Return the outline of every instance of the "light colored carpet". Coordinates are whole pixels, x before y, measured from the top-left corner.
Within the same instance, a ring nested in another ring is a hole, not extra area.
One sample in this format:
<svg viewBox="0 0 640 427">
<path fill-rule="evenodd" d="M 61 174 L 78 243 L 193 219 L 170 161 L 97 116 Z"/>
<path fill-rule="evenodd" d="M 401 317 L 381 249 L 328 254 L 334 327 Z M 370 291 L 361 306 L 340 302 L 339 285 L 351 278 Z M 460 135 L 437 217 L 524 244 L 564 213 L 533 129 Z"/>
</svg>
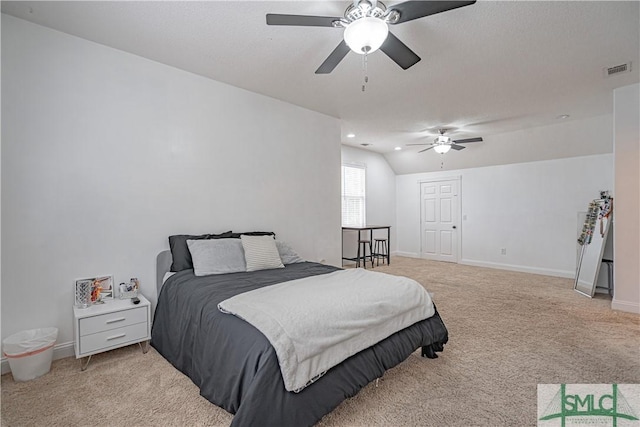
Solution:
<svg viewBox="0 0 640 427">
<path fill-rule="evenodd" d="M 609 298 L 599 297 L 591 300 L 572 291 L 572 280 L 414 259 L 395 257 L 390 265 L 375 270 L 415 278 L 434 294 L 434 300 L 450 334 L 450 339 L 439 359 L 422 359 L 417 351 L 397 367 L 387 372 L 376 387 L 373 382 L 320 421 L 319 426 L 505 426 L 536 425 L 536 388 L 538 383 L 640 383 L 640 316 L 611 310 Z M 38 379 L 22 383 L 15 383 L 9 373 L 1 377 L 2 426 L 229 426 L 232 416 L 199 396 L 198 389 L 152 349 L 144 356 L 137 345 L 94 356 L 86 372 L 80 372 L 80 362 L 72 358 L 54 361 L 50 373 Z"/>
</svg>

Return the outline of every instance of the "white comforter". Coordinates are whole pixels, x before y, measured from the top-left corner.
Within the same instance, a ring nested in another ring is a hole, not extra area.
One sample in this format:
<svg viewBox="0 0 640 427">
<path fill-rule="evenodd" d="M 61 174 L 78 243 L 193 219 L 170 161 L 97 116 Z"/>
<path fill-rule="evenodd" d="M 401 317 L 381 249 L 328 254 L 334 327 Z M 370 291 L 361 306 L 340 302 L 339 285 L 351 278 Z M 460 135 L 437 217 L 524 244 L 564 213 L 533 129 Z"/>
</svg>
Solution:
<svg viewBox="0 0 640 427">
<path fill-rule="evenodd" d="M 421 285 L 412 279 L 359 269 L 348 269 L 273 285 L 240 294 L 221 302 L 218 307 L 221 311 L 235 315 L 247 321 L 263 333 L 274 347 L 278 357 L 286 390 L 298 392 L 329 369 L 356 353 L 421 320 L 431 317 L 435 311 L 430 295 Z"/>
</svg>

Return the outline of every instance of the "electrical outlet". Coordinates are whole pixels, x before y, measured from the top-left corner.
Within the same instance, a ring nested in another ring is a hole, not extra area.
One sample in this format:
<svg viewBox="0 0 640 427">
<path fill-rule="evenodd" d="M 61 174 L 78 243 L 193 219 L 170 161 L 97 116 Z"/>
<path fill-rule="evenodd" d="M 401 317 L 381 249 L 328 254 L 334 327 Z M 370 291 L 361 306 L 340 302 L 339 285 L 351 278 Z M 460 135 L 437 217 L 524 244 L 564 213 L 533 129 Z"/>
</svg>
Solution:
<svg viewBox="0 0 640 427">
<path fill-rule="evenodd" d="M 501 248 L 501 255 L 506 255 L 507 253 L 507 249 L 505 248 Z"/>
</svg>

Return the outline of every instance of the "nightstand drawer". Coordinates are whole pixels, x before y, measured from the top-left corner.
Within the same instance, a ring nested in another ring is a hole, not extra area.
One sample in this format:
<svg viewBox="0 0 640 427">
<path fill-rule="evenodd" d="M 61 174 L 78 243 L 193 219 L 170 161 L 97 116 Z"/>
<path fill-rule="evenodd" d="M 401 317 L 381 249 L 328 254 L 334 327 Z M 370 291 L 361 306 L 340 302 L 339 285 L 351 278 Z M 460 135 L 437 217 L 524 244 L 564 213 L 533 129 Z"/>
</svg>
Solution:
<svg viewBox="0 0 640 427">
<path fill-rule="evenodd" d="M 80 319 L 79 324 L 79 336 L 85 336 L 128 326 L 140 323 L 144 323 L 146 327 L 147 317 L 147 307 L 140 307 L 89 317 Z"/>
<path fill-rule="evenodd" d="M 91 353 L 97 350 L 103 351 L 113 347 L 117 347 L 129 342 L 135 343 L 144 340 L 147 336 L 147 324 L 145 319 L 143 322 L 136 324 L 84 336 L 80 337 L 80 354 L 86 354 Z"/>
</svg>

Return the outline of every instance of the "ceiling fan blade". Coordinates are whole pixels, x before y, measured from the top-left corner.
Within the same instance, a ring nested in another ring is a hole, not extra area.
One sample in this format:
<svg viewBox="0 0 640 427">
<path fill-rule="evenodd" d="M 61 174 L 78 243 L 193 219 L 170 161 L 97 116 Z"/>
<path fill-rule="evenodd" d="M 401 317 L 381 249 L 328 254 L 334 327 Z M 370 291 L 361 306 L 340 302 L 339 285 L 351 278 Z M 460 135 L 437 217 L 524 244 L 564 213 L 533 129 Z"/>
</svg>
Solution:
<svg viewBox="0 0 640 427">
<path fill-rule="evenodd" d="M 266 16 L 266 21 L 267 25 L 303 26 L 333 27 L 333 21 L 340 21 L 339 17 L 308 16 L 302 15 L 269 14 L 268 14 Z"/>
<path fill-rule="evenodd" d="M 476 1 L 407 1 L 389 7 L 388 9 L 396 11 L 400 13 L 400 18 L 393 24 L 398 24 L 431 15 L 462 7 L 474 4 Z"/>
<path fill-rule="evenodd" d="M 387 38 L 380 48 L 385 54 L 405 70 L 409 68 L 421 60 L 422 59 L 389 31 Z"/>
<path fill-rule="evenodd" d="M 334 69 L 339 63 L 347 54 L 351 50 L 343 39 L 341 42 L 327 58 L 320 66 L 315 72 L 315 74 L 326 74 L 331 73 Z"/>
<path fill-rule="evenodd" d="M 429 145 L 433 145 L 430 143 L 408 143 L 404 145 L 409 146 L 414 146 Z"/>
<path fill-rule="evenodd" d="M 454 144 L 452 144 L 450 145 L 452 149 L 457 150 L 459 150 L 457 151 L 467 148 L 464 146 Z"/>
<path fill-rule="evenodd" d="M 480 137 L 475 137 L 477 138 L 472 138 L 456 140 L 452 141 L 452 142 L 457 144 L 466 143 L 478 142 L 482 142 L 484 140 Z"/>
<path fill-rule="evenodd" d="M 417 153 L 421 153 L 430 149 L 433 148 L 433 144 L 432 146 L 422 150 Z"/>
</svg>

